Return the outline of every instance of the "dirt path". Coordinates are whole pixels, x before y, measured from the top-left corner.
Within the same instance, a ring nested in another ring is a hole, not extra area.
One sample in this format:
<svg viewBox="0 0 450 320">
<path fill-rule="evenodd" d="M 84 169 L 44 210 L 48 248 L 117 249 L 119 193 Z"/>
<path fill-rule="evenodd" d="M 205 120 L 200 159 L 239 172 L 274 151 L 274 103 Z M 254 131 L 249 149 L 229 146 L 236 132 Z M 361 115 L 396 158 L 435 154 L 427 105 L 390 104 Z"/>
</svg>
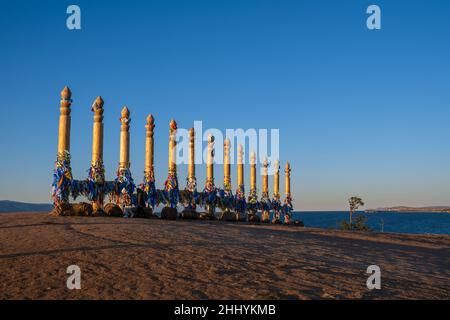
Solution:
<svg viewBox="0 0 450 320">
<path fill-rule="evenodd" d="M 428 236 L 389 234 L 365 234 L 292 227 L 239 224 L 219 222 L 146 220 L 138 219 L 69 217 L 50 217 L 45 213 L 0 213 L 0 299 L 348 299 L 384 299 L 389 298 L 412 299 L 450 299 L 450 235 Z M 66 287 L 66 268 L 74 263 L 81 268 L 82 289 L 70 291 Z M 370 291 L 366 286 L 366 270 L 369 265 L 378 265 L 381 269 L 382 289 Z"/>
</svg>

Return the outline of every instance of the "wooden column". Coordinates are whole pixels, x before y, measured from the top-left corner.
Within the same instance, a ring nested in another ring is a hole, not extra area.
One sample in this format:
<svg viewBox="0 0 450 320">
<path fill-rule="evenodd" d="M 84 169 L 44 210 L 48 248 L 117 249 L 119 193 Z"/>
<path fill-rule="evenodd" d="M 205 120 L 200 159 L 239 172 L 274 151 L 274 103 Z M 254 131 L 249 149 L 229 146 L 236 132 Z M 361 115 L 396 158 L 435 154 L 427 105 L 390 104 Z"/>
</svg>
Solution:
<svg viewBox="0 0 450 320">
<path fill-rule="evenodd" d="M 290 164 L 291 163 L 287 162 L 285 168 L 285 193 L 286 197 L 291 195 L 290 184 L 290 175 L 291 169 Z"/>
<path fill-rule="evenodd" d="M 120 120 L 121 124 L 120 139 L 120 155 L 119 170 L 128 169 L 130 168 L 130 159 L 129 152 L 130 148 L 129 144 L 130 140 L 129 130 L 130 126 L 129 127 L 130 119 L 130 113 L 126 105 L 121 111 L 121 116 Z"/>
<path fill-rule="evenodd" d="M 262 188 L 261 203 L 261 209 L 262 213 L 261 218 L 262 222 L 268 223 L 270 220 L 270 216 L 269 209 L 271 206 L 271 202 L 269 197 L 268 182 L 268 161 L 266 157 L 263 162 L 262 184 Z"/>
<path fill-rule="evenodd" d="M 146 177 L 151 177 L 153 180 L 154 176 L 154 127 L 155 127 L 154 123 L 154 119 L 152 115 L 151 114 L 147 116 L 146 123 L 145 129 L 146 127 L 145 161 L 145 166 L 144 173 Z"/>
<path fill-rule="evenodd" d="M 284 217 L 285 220 L 284 223 L 288 224 L 290 223 L 291 213 L 293 211 L 293 207 L 291 194 L 290 183 L 290 176 L 291 168 L 289 162 L 287 162 L 285 168 L 285 191 L 284 210 L 282 210 L 286 213 Z"/>
<path fill-rule="evenodd" d="M 256 156 L 255 152 L 252 151 L 250 154 L 250 190 L 251 192 L 256 191 Z"/>
<path fill-rule="evenodd" d="M 276 159 L 275 164 L 274 180 L 274 184 L 273 186 L 274 190 L 274 194 L 273 196 L 275 200 L 279 200 L 280 199 L 279 186 L 279 161 L 277 160 Z"/>
<path fill-rule="evenodd" d="M 161 218 L 166 219 L 176 219 L 177 215 L 177 207 L 179 200 L 179 191 L 177 175 L 176 154 L 176 143 L 177 123 L 172 119 L 169 126 L 169 135 L 168 170 L 168 177 L 165 183 L 165 191 L 167 192 L 168 200 L 166 203 L 166 206 L 161 213 Z"/>
<path fill-rule="evenodd" d="M 54 215 L 59 215 L 60 211 L 56 208 L 61 204 L 65 204 L 69 203 L 69 197 L 72 190 L 72 181 L 73 183 L 70 160 L 70 131 L 71 119 L 70 115 L 71 111 L 70 107 L 72 102 L 70 89 L 66 86 L 61 92 L 60 109 L 58 132 L 57 159 L 55 163 L 52 186 L 52 198 L 55 209 Z"/>
<path fill-rule="evenodd" d="M 195 179 L 195 132 L 194 128 L 190 128 L 189 133 L 189 157 L 188 162 L 189 160 L 188 167 L 188 179 Z"/>
<path fill-rule="evenodd" d="M 103 114 L 104 110 L 103 107 L 104 103 L 103 99 L 99 95 L 94 102 L 91 109 L 94 113 L 93 133 L 92 150 L 92 158 L 91 165 L 90 178 L 94 180 L 95 187 L 98 191 L 98 195 L 96 199 L 93 199 L 93 212 L 101 212 L 103 208 L 105 176 L 104 174 L 103 157 Z"/>
<path fill-rule="evenodd" d="M 143 182 L 139 188 L 144 192 L 147 204 L 151 207 L 151 211 L 150 215 L 153 214 L 153 210 L 156 206 L 157 202 L 157 192 L 155 186 L 154 163 L 154 130 L 155 126 L 153 117 L 150 113 L 146 119 L 146 123 L 145 127 L 146 131 L 145 146 L 145 156 L 144 175 Z"/>
<path fill-rule="evenodd" d="M 224 141 L 224 179 L 223 183 L 224 187 L 224 190 L 231 190 L 231 184 L 230 165 L 230 141 L 227 137 Z"/>
<path fill-rule="evenodd" d="M 240 143 L 238 146 L 237 157 L 237 181 L 238 187 L 243 186 L 244 186 L 244 174 L 243 155 L 243 147 Z"/>
<path fill-rule="evenodd" d="M 173 173 L 176 177 L 177 166 L 176 165 L 176 141 L 177 123 L 172 119 L 169 126 L 169 139 L 168 168 L 169 174 Z"/>
<path fill-rule="evenodd" d="M 104 101 L 99 95 L 93 103 L 92 110 L 94 113 L 93 133 L 92 150 L 92 165 L 94 165 L 99 161 L 103 162 L 103 113 L 104 111 L 103 107 Z"/>
<path fill-rule="evenodd" d="M 262 182 L 262 193 L 263 197 L 266 196 L 268 197 L 268 162 L 267 158 L 266 158 L 263 163 L 263 167 Z"/>
<path fill-rule="evenodd" d="M 214 159 L 214 136 L 210 135 L 208 135 L 207 155 L 207 172 L 206 176 L 207 182 L 212 183 L 214 186 L 214 163 L 213 165 Z"/>
<path fill-rule="evenodd" d="M 62 156 L 66 153 L 70 153 L 70 140 L 71 118 L 70 114 L 71 112 L 71 104 L 72 102 L 71 97 L 71 93 L 70 89 L 66 86 L 61 92 L 60 109 L 59 123 L 58 134 L 58 148 L 57 150 L 58 158 Z"/>
<path fill-rule="evenodd" d="M 193 192 L 197 189 L 197 184 L 195 174 L 195 132 L 194 128 L 190 128 L 189 133 L 189 145 L 188 166 L 187 188 L 188 191 Z M 195 209 L 195 204 L 193 206 Z"/>
</svg>

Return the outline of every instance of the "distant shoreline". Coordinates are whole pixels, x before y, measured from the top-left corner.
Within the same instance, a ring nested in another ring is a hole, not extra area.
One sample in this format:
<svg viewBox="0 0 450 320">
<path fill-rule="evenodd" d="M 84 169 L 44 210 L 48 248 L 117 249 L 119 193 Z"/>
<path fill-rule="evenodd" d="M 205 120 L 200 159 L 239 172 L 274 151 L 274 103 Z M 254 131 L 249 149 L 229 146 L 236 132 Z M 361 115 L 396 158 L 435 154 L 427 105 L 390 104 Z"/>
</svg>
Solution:
<svg viewBox="0 0 450 320">
<path fill-rule="evenodd" d="M 389 207 L 385 208 L 369 209 L 365 210 L 365 213 L 372 213 L 387 212 L 408 213 L 419 213 L 417 212 L 424 213 L 450 213 L 450 207 L 446 206 L 442 206 L 420 207 L 413 207 L 400 206 L 396 207 Z"/>
</svg>

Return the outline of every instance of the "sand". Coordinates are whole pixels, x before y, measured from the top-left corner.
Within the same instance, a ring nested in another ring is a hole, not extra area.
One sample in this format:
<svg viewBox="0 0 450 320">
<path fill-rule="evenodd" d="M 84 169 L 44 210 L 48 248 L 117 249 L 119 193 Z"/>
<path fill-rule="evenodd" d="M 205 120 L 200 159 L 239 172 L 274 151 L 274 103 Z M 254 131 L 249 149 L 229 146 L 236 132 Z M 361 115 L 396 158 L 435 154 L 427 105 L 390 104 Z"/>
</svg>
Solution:
<svg viewBox="0 0 450 320">
<path fill-rule="evenodd" d="M 46 213 L 11 213 L 0 215 L 0 299 L 450 299 L 450 235 L 414 235 L 358 233 L 295 227 L 200 221 L 175 221 L 90 217 L 51 217 Z M 66 268 L 74 263 L 81 268 L 81 290 L 68 290 L 66 286 L 67 277 Z M 381 267 L 381 290 L 370 290 L 366 288 L 367 267 L 374 264 Z"/>
</svg>

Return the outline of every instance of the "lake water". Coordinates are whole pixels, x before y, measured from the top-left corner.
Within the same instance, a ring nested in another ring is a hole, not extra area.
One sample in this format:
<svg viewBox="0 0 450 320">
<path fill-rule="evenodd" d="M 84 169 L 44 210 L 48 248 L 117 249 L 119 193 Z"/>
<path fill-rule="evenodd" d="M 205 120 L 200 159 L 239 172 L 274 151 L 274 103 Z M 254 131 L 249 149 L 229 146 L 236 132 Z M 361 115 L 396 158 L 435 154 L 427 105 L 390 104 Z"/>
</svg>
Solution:
<svg viewBox="0 0 450 320">
<path fill-rule="evenodd" d="M 404 233 L 423 234 L 446 234 L 450 235 L 450 213 L 424 213 L 420 212 L 408 213 L 381 212 L 377 213 L 364 214 L 369 218 L 367 224 L 375 231 L 382 232 L 382 224 L 384 221 L 384 232 Z M 303 221 L 306 227 L 328 228 L 335 229 L 339 229 L 341 220 L 348 221 L 349 213 L 340 211 L 304 212 L 293 212 L 294 219 L 299 219 Z"/>
</svg>

